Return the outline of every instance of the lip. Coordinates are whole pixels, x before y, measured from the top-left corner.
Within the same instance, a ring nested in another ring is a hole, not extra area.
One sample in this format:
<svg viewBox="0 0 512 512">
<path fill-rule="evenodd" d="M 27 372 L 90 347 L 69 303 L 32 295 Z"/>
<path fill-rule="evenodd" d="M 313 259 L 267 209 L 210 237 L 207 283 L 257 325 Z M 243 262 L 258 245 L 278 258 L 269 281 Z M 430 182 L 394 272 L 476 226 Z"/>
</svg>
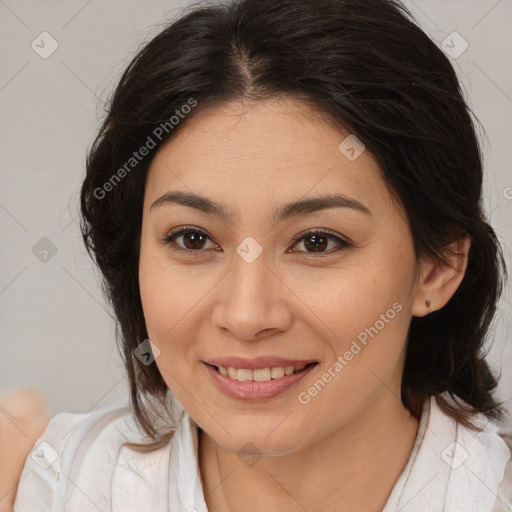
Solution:
<svg viewBox="0 0 512 512">
<path fill-rule="evenodd" d="M 207 363 L 203 363 L 217 387 L 225 394 L 233 398 L 245 401 L 267 400 L 276 397 L 295 386 L 319 364 L 319 363 L 308 366 L 298 373 L 263 382 L 247 381 L 236 381 L 218 372 L 216 368 Z M 252 367 L 256 369 L 262 367 L 260 363 L 256 363 L 252 360 L 253 364 L 260 364 L 260 366 Z M 243 369 L 243 366 L 238 367 Z M 291 364 L 286 366 L 293 366 Z M 226 360 L 221 361 L 226 362 Z M 250 369 L 252 368 L 244 367 Z"/>
<path fill-rule="evenodd" d="M 296 360 L 280 358 L 273 356 L 264 356 L 251 359 L 236 357 L 231 357 L 217 358 L 205 361 L 204 362 L 210 365 L 228 367 L 247 369 L 260 369 L 270 367 L 279 367 L 307 365 L 313 362 L 319 362 L 314 360 Z"/>
</svg>

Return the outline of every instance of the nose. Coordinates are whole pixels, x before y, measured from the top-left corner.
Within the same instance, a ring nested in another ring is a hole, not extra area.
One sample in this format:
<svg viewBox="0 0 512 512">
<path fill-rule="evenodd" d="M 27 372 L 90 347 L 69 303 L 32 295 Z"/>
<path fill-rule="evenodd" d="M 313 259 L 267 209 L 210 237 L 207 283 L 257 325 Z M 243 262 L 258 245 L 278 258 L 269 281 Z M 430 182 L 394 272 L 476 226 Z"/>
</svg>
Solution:
<svg viewBox="0 0 512 512">
<path fill-rule="evenodd" d="M 215 327 L 228 333 L 234 338 L 244 341 L 257 341 L 287 330 L 290 325 L 292 317 L 287 299 L 291 294 L 282 278 L 270 264 L 264 252 L 253 261 L 245 260 L 237 254 L 234 254 L 232 266 L 228 273 L 223 280 L 220 288 L 219 297 L 213 312 L 212 322 Z"/>
</svg>

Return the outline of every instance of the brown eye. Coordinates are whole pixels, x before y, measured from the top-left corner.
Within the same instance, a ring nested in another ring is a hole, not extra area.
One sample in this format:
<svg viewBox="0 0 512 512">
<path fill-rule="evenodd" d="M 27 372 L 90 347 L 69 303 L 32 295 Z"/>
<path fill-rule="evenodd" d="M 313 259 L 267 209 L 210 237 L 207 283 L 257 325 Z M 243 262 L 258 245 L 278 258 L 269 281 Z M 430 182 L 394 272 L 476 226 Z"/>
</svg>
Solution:
<svg viewBox="0 0 512 512">
<path fill-rule="evenodd" d="M 305 250 L 291 250 L 294 252 L 310 254 L 327 255 L 341 250 L 350 246 L 350 244 L 338 236 L 321 228 L 300 233 L 294 238 L 295 246 L 302 242 Z M 191 226 L 186 226 L 175 230 L 168 235 L 163 241 L 173 250 L 196 256 L 200 255 L 206 251 L 217 248 L 216 247 L 205 248 L 205 244 L 211 239 L 205 232 Z M 328 250 L 329 243 L 335 241 L 335 247 Z M 181 243 L 177 242 L 181 237 Z"/>
<path fill-rule="evenodd" d="M 312 234 L 304 238 L 304 246 L 307 250 L 311 250 L 314 252 L 322 251 L 326 249 L 329 239 L 326 235 Z"/>
<path fill-rule="evenodd" d="M 205 237 L 202 233 L 189 231 L 181 235 L 183 238 L 183 243 L 187 249 L 202 249 L 205 241 Z"/>
<path fill-rule="evenodd" d="M 171 233 L 164 239 L 164 242 L 170 245 L 177 245 L 177 247 L 173 247 L 173 249 L 190 253 L 199 253 L 205 250 L 205 241 L 211 238 L 202 231 L 192 227 L 183 227 Z M 182 238 L 181 244 L 176 243 L 176 239 Z"/>
<path fill-rule="evenodd" d="M 322 229 L 318 229 L 316 230 L 299 233 L 294 239 L 296 242 L 296 246 L 299 242 L 303 242 L 306 251 L 291 251 L 294 252 L 304 252 L 313 254 L 315 253 L 324 254 L 327 252 L 335 252 L 349 246 L 350 244 L 336 235 Z M 338 248 L 333 251 L 326 251 L 330 241 L 334 240 L 338 244 Z"/>
</svg>

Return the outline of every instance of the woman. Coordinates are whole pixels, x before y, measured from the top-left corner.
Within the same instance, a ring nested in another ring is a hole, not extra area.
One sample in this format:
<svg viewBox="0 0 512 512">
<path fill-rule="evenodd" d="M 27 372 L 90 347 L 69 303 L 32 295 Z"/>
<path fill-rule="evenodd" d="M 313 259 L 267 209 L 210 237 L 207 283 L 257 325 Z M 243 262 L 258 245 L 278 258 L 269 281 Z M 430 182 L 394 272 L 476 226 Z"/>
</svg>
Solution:
<svg viewBox="0 0 512 512">
<path fill-rule="evenodd" d="M 118 403 L 86 415 L 55 415 L 36 447 L 39 459 L 27 458 L 15 505 L 17 511 L 161 510 L 200 511 L 323 510 L 487 512 L 510 510 L 512 495 L 511 451 L 497 425 L 504 412 L 493 393 L 497 383 L 481 351 L 496 308 L 505 271 L 500 246 L 481 209 L 482 161 L 472 119 L 450 61 L 420 29 L 399 2 L 388 0 L 241 0 L 228 5 L 196 7 L 150 40 L 126 69 L 109 105 L 108 115 L 89 153 L 81 197 L 83 237 L 104 278 L 105 289 L 119 321 L 119 337 L 131 386 L 131 404 Z"/>
</svg>

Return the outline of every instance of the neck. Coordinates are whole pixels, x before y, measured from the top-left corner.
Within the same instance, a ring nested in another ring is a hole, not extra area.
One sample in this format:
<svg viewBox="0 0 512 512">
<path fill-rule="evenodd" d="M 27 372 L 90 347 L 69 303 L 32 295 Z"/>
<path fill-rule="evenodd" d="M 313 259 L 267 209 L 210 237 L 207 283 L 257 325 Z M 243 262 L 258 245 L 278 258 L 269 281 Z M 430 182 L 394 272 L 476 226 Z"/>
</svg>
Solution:
<svg viewBox="0 0 512 512">
<path fill-rule="evenodd" d="M 253 464 L 247 465 L 234 453 L 225 450 L 201 429 L 199 439 L 199 458 L 205 498 L 209 511 L 258 512 L 269 510 L 307 510 L 311 512 L 330 510 L 360 510 L 380 512 L 384 506 L 395 483 L 406 465 L 415 442 L 419 422 L 389 390 L 385 389 L 380 397 L 372 402 L 354 421 L 319 441 L 294 452 L 279 456 L 263 456 Z"/>
</svg>

